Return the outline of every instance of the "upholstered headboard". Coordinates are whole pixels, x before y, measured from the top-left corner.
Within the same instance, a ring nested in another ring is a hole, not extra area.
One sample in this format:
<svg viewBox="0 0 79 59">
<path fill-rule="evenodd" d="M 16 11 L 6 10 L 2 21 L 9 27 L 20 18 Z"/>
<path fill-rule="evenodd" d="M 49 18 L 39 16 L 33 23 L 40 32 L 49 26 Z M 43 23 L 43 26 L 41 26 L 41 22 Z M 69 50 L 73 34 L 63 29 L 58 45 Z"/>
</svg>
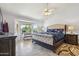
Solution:
<svg viewBox="0 0 79 59">
<path fill-rule="evenodd" d="M 66 31 L 66 25 L 64 24 L 54 24 L 49 26 L 48 25 L 48 29 L 63 29 L 65 33 Z"/>
<path fill-rule="evenodd" d="M 48 25 L 48 29 L 64 29 L 65 27 L 65 25 L 63 24 L 54 24 L 49 26 Z"/>
</svg>

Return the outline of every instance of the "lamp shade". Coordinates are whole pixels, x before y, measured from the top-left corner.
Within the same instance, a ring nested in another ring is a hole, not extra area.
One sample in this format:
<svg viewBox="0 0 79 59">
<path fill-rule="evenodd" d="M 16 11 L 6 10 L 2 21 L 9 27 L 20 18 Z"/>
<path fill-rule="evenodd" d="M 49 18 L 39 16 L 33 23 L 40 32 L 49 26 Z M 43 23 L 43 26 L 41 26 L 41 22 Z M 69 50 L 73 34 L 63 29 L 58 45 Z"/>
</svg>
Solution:
<svg viewBox="0 0 79 59">
<path fill-rule="evenodd" d="M 69 26 L 68 29 L 69 31 L 73 31 L 74 29 L 74 27 L 73 26 Z"/>
<path fill-rule="evenodd" d="M 74 26 L 70 25 L 69 27 L 68 25 L 68 31 L 72 33 L 74 30 Z"/>
</svg>

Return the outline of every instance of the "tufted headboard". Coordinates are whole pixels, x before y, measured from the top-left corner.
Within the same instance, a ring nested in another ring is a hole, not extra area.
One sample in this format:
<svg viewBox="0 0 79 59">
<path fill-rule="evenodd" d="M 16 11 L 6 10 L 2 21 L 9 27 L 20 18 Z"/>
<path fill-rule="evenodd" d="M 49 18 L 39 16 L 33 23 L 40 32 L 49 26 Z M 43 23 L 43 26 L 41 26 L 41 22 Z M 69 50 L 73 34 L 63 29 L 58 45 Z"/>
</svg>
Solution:
<svg viewBox="0 0 79 59">
<path fill-rule="evenodd" d="M 67 26 L 64 24 L 54 24 L 49 26 L 48 25 L 48 29 L 63 29 L 66 34 Z"/>
<path fill-rule="evenodd" d="M 48 25 L 48 29 L 64 29 L 65 27 L 65 25 L 63 24 L 54 24 L 49 26 Z"/>
</svg>

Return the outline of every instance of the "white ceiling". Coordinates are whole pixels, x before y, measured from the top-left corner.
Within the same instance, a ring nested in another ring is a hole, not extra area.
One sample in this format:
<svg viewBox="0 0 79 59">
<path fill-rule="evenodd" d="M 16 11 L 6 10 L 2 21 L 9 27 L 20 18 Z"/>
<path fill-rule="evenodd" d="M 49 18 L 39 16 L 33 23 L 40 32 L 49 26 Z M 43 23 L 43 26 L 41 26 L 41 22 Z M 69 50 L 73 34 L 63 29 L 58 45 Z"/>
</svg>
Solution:
<svg viewBox="0 0 79 59">
<path fill-rule="evenodd" d="M 11 4 L 8 3 L 6 4 L 0 4 L 0 7 L 3 9 L 8 11 L 9 12 L 17 14 L 24 16 L 28 16 L 36 19 L 41 19 L 42 18 L 41 11 L 44 9 L 45 5 L 46 4 L 38 3 L 40 4 L 34 3 L 9 3 Z"/>
<path fill-rule="evenodd" d="M 44 19 L 45 16 L 42 15 L 42 11 L 43 11 L 45 7 L 46 9 L 46 4 L 44 3 L 0 3 L 0 7 L 5 10 L 12 13 L 20 15 L 25 16 L 31 17 L 37 19 Z M 66 14 L 69 10 L 69 12 L 73 9 L 74 9 L 73 12 L 76 12 L 74 11 L 75 9 L 79 10 L 79 4 L 72 4 L 74 3 L 70 4 L 66 4 L 62 3 L 64 4 L 60 3 L 51 3 L 50 5 L 49 3 L 49 8 L 56 8 L 56 10 L 54 12 L 55 15 L 61 13 L 59 12 L 63 12 L 61 14 L 63 15 L 65 11 Z"/>
</svg>

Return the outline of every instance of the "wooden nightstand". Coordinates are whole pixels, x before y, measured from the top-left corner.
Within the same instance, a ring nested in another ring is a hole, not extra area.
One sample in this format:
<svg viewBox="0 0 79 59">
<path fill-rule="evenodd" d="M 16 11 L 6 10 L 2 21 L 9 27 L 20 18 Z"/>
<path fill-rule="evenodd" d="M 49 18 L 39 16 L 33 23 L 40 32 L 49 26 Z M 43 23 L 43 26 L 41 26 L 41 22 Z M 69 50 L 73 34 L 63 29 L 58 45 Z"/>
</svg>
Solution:
<svg viewBox="0 0 79 59">
<path fill-rule="evenodd" d="M 76 34 L 66 34 L 65 37 L 65 43 L 76 45 L 78 45 L 78 35 Z"/>
</svg>

